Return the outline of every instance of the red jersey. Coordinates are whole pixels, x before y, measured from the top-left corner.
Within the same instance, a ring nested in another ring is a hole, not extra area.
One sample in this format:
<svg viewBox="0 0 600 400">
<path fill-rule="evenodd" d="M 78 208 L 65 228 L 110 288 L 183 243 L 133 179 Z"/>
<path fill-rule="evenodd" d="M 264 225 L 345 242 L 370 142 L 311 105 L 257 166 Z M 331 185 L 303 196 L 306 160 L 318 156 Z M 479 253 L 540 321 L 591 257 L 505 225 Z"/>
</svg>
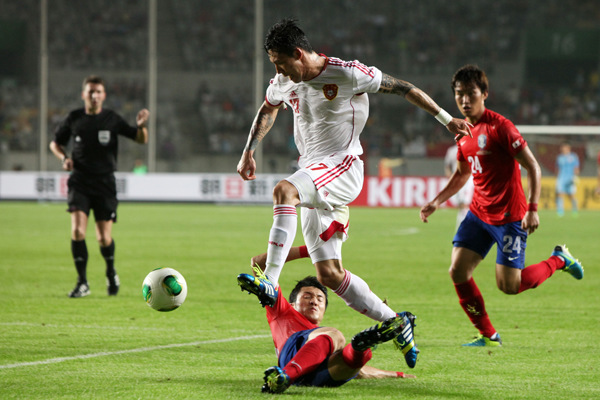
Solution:
<svg viewBox="0 0 600 400">
<path fill-rule="evenodd" d="M 471 130 L 473 137 L 463 137 L 459 140 L 457 157 L 458 161 L 469 162 L 473 178 L 474 190 L 470 211 L 484 222 L 493 225 L 499 225 L 522 220 L 526 211 L 526 199 L 521 181 L 521 172 L 520 165 L 514 157 L 527 145 L 524 139 L 511 121 L 496 112 L 486 109 L 480 119 Z"/>
<path fill-rule="evenodd" d="M 267 318 L 271 331 L 278 357 L 287 339 L 293 334 L 299 331 L 317 328 L 318 326 L 311 322 L 305 317 L 293 308 L 293 306 L 281 295 L 281 286 L 278 291 L 278 297 L 276 303 L 273 307 L 266 307 Z"/>
</svg>

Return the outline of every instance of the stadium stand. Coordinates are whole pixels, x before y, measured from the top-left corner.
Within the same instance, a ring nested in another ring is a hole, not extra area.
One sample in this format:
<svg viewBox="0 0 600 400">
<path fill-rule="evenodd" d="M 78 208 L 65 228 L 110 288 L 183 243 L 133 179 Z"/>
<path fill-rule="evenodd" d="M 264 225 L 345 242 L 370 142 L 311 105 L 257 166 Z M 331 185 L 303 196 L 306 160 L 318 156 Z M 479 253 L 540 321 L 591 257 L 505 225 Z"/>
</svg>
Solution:
<svg viewBox="0 0 600 400">
<path fill-rule="evenodd" d="M 448 82 L 455 69 L 468 62 L 478 63 L 492 75 L 502 76 L 488 101 L 494 109 L 510 117 L 516 124 L 600 124 L 600 77 L 597 69 L 573 71 L 572 79 L 550 84 L 528 80 L 522 71 L 524 40 L 527 30 L 559 25 L 585 29 L 596 29 L 600 11 L 593 0 L 583 0 L 567 5 L 557 0 L 499 0 L 484 8 L 467 0 L 437 3 L 435 8 L 419 0 L 405 0 L 400 8 L 393 0 L 324 2 L 315 0 L 281 2 L 265 0 L 265 28 L 283 16 L 297 16 L 317 51 L 345 59 L 359 59 L 386 72 L 411 81 L 426 90 L 447 110 L 455 110 Z M 237 154 L 243 146 L 254 111 L 252 88 L 254 9 L 244 0 L 218 1 L 160 0 L 159 30 L 166 33 L 159 38 L 159 60 L 170 69 L 197 75 L 191 95 L 163 94 L 169 83 L 161 83 L 159 94 L 158 156 L 168 161 L 202 154 Z M 146 103 L 148 2 L 142 0 L 112 1 L 107 0 L 83 1 L 52 0 L 48 14 L 49 70 L 81 76 L 108 71 L 124 77 L 109 81 L 107 105 L 132 120 L 135 111 Z M 388 96 L 371 96 L 371 117 L 363 137 L 366 153 L 374 156 L 397 157 L 439 156 L 451 142 L 441 126 L 431 124 L 427 115 Z M 0 151 L 38 151 L 38 76 L 0 76 Z M 0 19 L 26 21 L 29 41 L 34 49 L 39 48 L 39 3 L 34 0 L 5 0 L 0 3 Z M 76 87 L 51 84 L 49 92 L 49 111 L 50 132 L 66 111 L 77 105 Z M 266 136 L 264 152 L 296 156 L 291 141 L 291 119 L 283 112 L 277 125 L 278 134 Z M 220 78 L 227 82 L 232 73 L 248 84 L 241 85 L 219 84 Z M 265 61 L 265 80 L 272 76 L 272 66 Z"/>
</svg>

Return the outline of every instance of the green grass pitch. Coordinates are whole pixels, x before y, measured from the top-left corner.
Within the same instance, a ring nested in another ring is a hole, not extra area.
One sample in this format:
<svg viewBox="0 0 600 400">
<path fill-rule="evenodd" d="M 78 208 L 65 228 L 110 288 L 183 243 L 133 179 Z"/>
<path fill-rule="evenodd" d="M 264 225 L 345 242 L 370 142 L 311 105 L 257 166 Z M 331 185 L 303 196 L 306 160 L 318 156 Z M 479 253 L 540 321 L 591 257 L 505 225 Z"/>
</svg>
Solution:
<svg viewBox="0 0 600 400">
<path fill-rule="evenodd" d="M 273 213 L 270 206 L 224 206 L 189 204 L 121 204 L 114 231 L 117 269 L 122 281 L 118 297 L 107 297 L 104 270 L 91 220 L 88 232 L 88 273 L 92 294 L 79 300 L 66 297 L 77 279 L 69 252 L 70 220 L 63 203 L 0 202 L 0 399 L 263 399 L 275 397 L 260 393 L 263 371 L 277 362 L 263 310 L 256 299 L 238 290 L 236 274 L 249 271 L 249 257 L 265 250 Z M 409 310 L 419 316 L 415 336 L 421 353 L 415 370 L 409 370 L 390 342 L 374 351 L 371 366 L 414 373 L 418 379 L 353 381 L 337 389 L 291 387 L 281 396 L 299 399 L 585 399 L 600 398 L 600 347 L 597 336 L 600 326 L 600 279 L 597 273 L 600 262 L 600 212 L 582 211 L 577 219 L 567 216 L 560 219 L 551 211 L 541 211 L 541 228 L 528 239 L 527 264 L 547 259 L 555 244 L 565 242 L 587 269 L 581 282 L 560 271 L 538 288 L 515 296 L 504 295 L 495 287 L 494 273 L 495 248 L 476 271 L 475 278 L 484 295 L 490 317 L 504 340 L 503 348 L 464 348 L 459 346 L 477 334 L 460 307 L 447 273 L 456 211 L 444 208 L 432 216 L 428 225 L 420 222 L 417 209 L 378 209 L 354 208 L 351 212 L 350 238 L 344 245 L 344 266 L 367 281 L 371 289 L 398 311 Z M 144 276 L 159 265 L 178 269 L 188 281 L 188 298 L 181 308 L 169 313 L 158 313 L 144 303 L 141 288 Z M 374 323 L 348 308 L 333 294 L 323 325 L 338 327 L 348 338 Z M 315 272 L 308 259 L 286 264 L 280 280 L 286 297 L 295 281 Z M 299 232 L 295 243 L 303 243 Z"/>
</svg>

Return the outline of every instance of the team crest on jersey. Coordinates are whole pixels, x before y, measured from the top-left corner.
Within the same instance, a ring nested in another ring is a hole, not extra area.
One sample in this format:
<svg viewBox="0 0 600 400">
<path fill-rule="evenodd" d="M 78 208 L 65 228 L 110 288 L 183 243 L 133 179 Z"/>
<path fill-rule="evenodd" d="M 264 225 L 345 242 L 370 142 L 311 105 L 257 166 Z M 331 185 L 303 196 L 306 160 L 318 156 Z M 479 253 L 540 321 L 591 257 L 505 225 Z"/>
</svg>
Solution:
<svg viewBox="0 0 600 400">
<path fill-rule="evenodd" d="M 486 148 L 488 139 L 486 135 L 482 135 L 478 136 L 477 141 L 478 147 L 481 149 L 476 153 L 479 155 L 484 155 L 491 154 L 491 152 L 487 150 L 483 150 Z"/>
<path fill-rule="evenodd" d="M 103 145 L 107 145 L 110 141 L 110 131 L 108 130 L 101 130 L 99 131 L 98 132 L 98 137 L 99 143 Z"/>
<path fill-rule="evenodd" d="M 477 140 L 478 146 L 480 149 L 484 149 L 486 147 L 487 143 L 487 136 L 485 135 L 480 135 Z"/>
<path fill-rule="evenodd" d="M 338 92 L 338 86 L 335 84 L 325 84 L 323 87 L 323 91 L 324 95 L 327 99 L 331 101 L 332 100 L 337 96 Z"/>
</svg>

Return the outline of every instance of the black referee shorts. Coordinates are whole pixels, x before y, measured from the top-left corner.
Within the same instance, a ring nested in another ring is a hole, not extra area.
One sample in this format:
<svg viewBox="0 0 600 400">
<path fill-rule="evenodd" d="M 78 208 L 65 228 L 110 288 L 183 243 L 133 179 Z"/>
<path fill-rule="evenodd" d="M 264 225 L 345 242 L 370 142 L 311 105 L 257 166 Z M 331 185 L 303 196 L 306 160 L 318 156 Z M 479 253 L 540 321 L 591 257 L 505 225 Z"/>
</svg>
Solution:
<svg viewBox="0 0 600 400">
<path fill-rule="evenodd" d="M 81 176 L 76 176 L 72 175 L 69 179 L 68 184 L 68 200 L 67 198 L 68 207 L 67 212 L 82 211 L 89 217 L 91 209 L 94 213 L 94 217 L 96 221 L 117 221 L 117 211 L 118 201 L 116 195 L 116 188 L 114 176 L 108 177 L 98 178 L 82 181 Z"/>
</svg>

